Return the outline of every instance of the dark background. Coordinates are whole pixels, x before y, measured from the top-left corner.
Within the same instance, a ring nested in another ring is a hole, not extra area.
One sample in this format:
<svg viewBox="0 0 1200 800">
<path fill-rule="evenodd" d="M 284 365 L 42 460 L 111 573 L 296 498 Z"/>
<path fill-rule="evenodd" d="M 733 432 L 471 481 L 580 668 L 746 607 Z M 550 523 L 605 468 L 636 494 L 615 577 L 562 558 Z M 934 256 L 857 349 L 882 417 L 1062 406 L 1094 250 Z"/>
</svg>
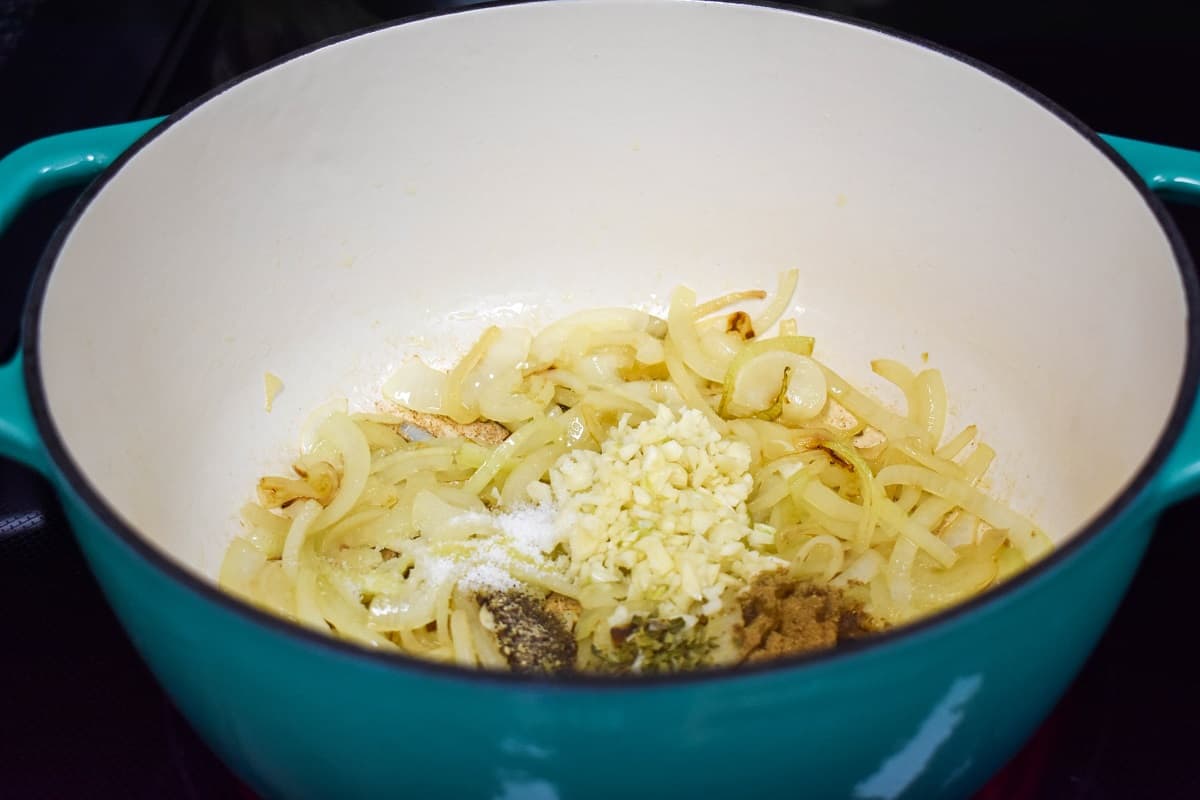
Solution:
<svg viewBox="0 0 1200 800">
<path fill-rule="evenodd" d="M 249 796 L 188 728 L 157 687 L 125 638 L 88 573 L 48 487 L 34 475 L 0 459 L 0 602 L 6 635 L 0 654 L 0 797 L 224 798 Z M 326 36 L 435 7 L 435 1 L 331 0 L 327 2 L 139 0 L 108 4 L 78 0 L 0 0 L 0 155 L 27 141 L 52 133 L 171 112 L 221 81 Z M 1187 602 L 1200 552 L 1195 536 L 1200 502 L 1193 501 L 1167 512 L 1119 615 L 1079 678 L 1042 729 L 982 796 L 988 798 L 1200 798 L 1200 775 L 1191 770 L 1200 740 L 1200 680 L 1190 644 L 1193 623 Z M 799 4 L 852 15 L 912 33 L 987 61 L 1050 96 L 1097 130 L 1200 150 L 1200 115 L 1193 109 L 1200 86 L 1200 26 L 1186 2 L 1138 2 L 1116 7 L 1078 0 L 1049 0 L 1043 3 L 947 0 L 845 0 Z M 0 353 L 11 354 L 26 283 L 42 246 L 75 194 L 67 190 L 34 204 L 0 240 Z M 1194 254 L 1200 252 L 1200 208 L 1171 208 Z"/>
</svg>

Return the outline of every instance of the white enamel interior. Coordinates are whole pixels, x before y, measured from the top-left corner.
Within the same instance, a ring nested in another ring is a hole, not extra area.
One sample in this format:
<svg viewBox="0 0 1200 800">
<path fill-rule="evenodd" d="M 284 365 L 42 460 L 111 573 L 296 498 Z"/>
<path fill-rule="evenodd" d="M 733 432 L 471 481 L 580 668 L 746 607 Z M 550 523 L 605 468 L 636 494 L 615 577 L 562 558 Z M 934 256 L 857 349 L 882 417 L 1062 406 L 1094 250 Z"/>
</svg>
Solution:
<svg viewBox="0 0 1200 800">
<path fill-rule="evenodd" d="M 532 323 L 601 304 L 660 305 L 672 286 L 684 281 L 704 296 L 735 288 L 772 287 L 779 270 L 798 266 L 802 276 L 795 312 L 829 364 L 872 386 L 867 361 L 886 355 L 919 366 L 922 351 L 944 372 L 958 423 L 975 422 L 1000 453 L 994 487 L 1061 537 L 1078 530 L 1130 481 L 1160 436 L 1184 372 L 1186 311 L 1181 281 L 1167 240 L 1145 203 L 1120 171 L 1067 124 L 1007 85 L 954 59 L 875 32 L 779 10 L 716 3 L 583 1 L 485 9 L 421 21 L 340 42 L 246 80 L 190 113 L 138 153 L 93 201 L 66 240 L 48 287 L 39 335 L 49 409 L 76 463 L 122 518 L 173 556 L 211 577 L 257 475 L 286 466 L 305 413 L 335 395 L 371 407 L 383 376 L 411 352 L 451 357 L 492 320 Z M 286 383 L 271 415 L 263 410 L 263 375 L 269 369 Z"/>
</svg>

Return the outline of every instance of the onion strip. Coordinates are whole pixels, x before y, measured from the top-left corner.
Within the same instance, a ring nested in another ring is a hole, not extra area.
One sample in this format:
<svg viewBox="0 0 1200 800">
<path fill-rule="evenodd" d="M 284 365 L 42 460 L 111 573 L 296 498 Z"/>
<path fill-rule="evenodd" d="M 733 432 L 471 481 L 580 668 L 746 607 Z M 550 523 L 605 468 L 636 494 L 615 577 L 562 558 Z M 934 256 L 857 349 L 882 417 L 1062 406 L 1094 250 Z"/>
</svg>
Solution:
<svg viewBox="0 0 1200 800">
<path fill-rule="evenodd" d="M 871 362 L 872 371 L 881 377 L 897 386 L 908 397 L 915 375 L 908 367 L 897 361 L 889 359 L 878 359 Z"/>
<path fill-rule="evenodd" d="M 727 307 L 746 300 L 759 300 L 767 298 L 767 293 L 762 290 L 748 290 L 728 293 L 695 306 L 694 312 L 695 318 L 699 320 Z"/>
<path fill-rule="evenodd" d="M 447 376 L 442 403 L 442 413 L 460 424 L 470 423 L 477 419 L 477 414 L 462 402 L 462 393 L 467 377 L 478 364 L 488 349 L 501 333 L 499 327 L 491 326 L 485 331 L 468 352 L 455 366 Z"/>
<path fill-rule="evenodd" d="M 695 381 L 673 346 L 668 343 L 664 347 L 664 360 L 670 376 L 686 405 L 702 412 L 714 428 L 723 435 L 729 431 L 726 423 L 703 397 Z"/>
<path fill-rule="evenodd" d="M 361 430 L 344 414 L 336 414 L 327 419 L 321 430 L 322 435 L 332 441 L 342 455 L 342 478 L 336 495 L 313 522 L 313 530 L 320 530 L 334 524 L 353 507 L 361 495 L 370 472 L 371 460 L 370 448 Z"/>
<path fill-rule="evenodd" d="M 909 418 L 913 424 L 921 429 L 925 443 L 931 449 L 936 448 L 942 437 L 946 420 L 947 406 L 946 390 L 940 372 L 933 370 L 924 370 L 915 377 L 912 386 L 913 403 L 909 406 Z"/>
<path fill-rule="evenodd" d="M 807 357 L 811 356 L 815 342 L 812 337 L 789 337 L 780 336 L 767 339 L 754 341 L 744 346 L 730 362 L 722 380 L 723 390 L 719 412 L 723 415 L 727 414 L 736 389 L 740 373 L 757 358 L 768 353 L 777 352 L 784 352 Z M 787 393 L 788 381 L 786 377 L 781 383 L 778 401 L 781 405 Z M 772 417 L 762 417 L 768 420 Z"/>
<path fill-rule="evenodd" d="M 976 425 L 969 425 L 954 437 L 937 449 L 935 455 L 940 458 L 949 460 L 954 458 L 968 446 L 974 440 L 978 433 Z"/>
<path fill-rule="evenodd" d="M 953 479 L 923 467 L 904 465 L 892 465 L 881 470 L 875 479 L 882 485 L 909 484 L 919 486 L 922 490 L 946 499 L 955 505 L 975 515 L 994 528 L 1006 530 L 1011 541 L 1030 562 L 1042 555 L 1042 544 L 1034 533 L 1035 527 L 1030 521 L 964 481 Z"/>
<path fill-rule="evenodd" d="M 295 579 L 299 570 L 300 554 L 309 532 L 322 510 L 320 504 L 312 500 L 305 500 L 293 520 L 287 536 L 281 556 L 284 569 L 290 578 Z"/>
<path fill-rule="evenodd" d="M 726 371 L 723 365 L 717 363 L 703 348 L 695 325 L 695 293 L 685 287 L 680 286 L 673 292 L 668 314 L 668 337 L 683 363 L 706 380 L 719 383 L 723 380 Z"/>
<path fill-rule="evenodd" d="M 759 336 L 763 335 L 777 322 L 783 317 L 792 301 L 798 284 L 799 270 L 791 269 L 781 273 L 775 294 L 768 306 L 764 309 L 760 317 L 753 320 L 753 327 Z"/>
<path fill-rule="evenodd" d="M 562 435 L 563 427 L 558 419 L 544 419 L 526 425 L 511 435 L 493 451 L 489 457 L 463 486 L 464 490 L 476 495 L 480 494 L 497 474 L 520 452 L 546 444 Z"/>
<path fill-rule="evenodd" d="M 826 366 L 818 362 L 825 374 L 830 396 L 857 418 L 880 431 L 890 440 L 894 441 L 906 438 L 924 439 L 924 432 L 905 417 L 900 416 L 885 408 L 879 403 L 853 387 L 839 375 Z"/>
</svg>

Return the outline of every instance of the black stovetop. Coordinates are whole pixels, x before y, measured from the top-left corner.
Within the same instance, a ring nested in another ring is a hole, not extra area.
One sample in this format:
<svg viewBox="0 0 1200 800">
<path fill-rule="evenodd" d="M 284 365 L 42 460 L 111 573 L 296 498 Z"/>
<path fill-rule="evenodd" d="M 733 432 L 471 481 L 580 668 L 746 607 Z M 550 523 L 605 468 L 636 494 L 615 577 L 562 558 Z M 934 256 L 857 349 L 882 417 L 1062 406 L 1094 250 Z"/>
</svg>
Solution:
<svg viewBox="0 0 1200 800">
<path fill-rule="evenodd" d="M 9 631 L 0 661 L 0 797 L 238 798 L 251 796 L 198 739 L 156 685 L 119 627 L 89 573 L 48 487 L 38 477 L 0 459 L 0 600 Z M 343 31 L 450 3 L 431 0 L 330 0 L 326 2 L 130 0 L 118 5 L 78 0 L 0 0 L 0 153 L 49 133 L 169 112 L 217 83 L 294 48 Z M 1185 589 L 1194 584 L 1200 549 L 1196 534 L 1200 500 L 1167 512 L 1121 610 L 1091 660 L 1045 725 L 981 796 L 987 798 L 1200 798 L 1200 773 L 1191 772 L 1190 756 L 1200 739 L 1200 675 L 1191 658 Z M 939 0 L 831 0 L 801 4 L 857 16 L 920 35 L 989 62 L 1036 87 L 1099 130 L 1200 149 L 1200 115 L 1195 115 L 1197 29 L 1185 10 L 1189 3 L 1143 2 L 1109 10 L 1086 0 L 1015 2 Z M 63 191 L 35 204 L 0 240 L 0 355 L 12 353 L 22 295 L 38 253 L 74 195 Z M 1173 208 L 1192 252 L 1200 255 L 1200 208 Z"/>
</svg>

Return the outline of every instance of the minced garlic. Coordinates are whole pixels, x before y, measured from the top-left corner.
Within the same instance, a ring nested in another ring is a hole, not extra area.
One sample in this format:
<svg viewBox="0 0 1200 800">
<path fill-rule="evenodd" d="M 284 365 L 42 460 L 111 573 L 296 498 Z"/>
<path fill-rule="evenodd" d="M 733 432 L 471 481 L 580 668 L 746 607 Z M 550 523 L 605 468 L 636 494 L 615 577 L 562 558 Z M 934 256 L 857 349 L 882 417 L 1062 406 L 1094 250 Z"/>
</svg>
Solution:
<svg viewBox="0 0 1200 800">
<path fill-rule="evenodd" d="M 612 605 L 609 625 L 621 625 L 634 613 L 652 613 L 663 618 L 683 617 L 691 622 L 699 615 L 713 615 L 722 609 L 724 594 L 744 588 L 755 574 L 784 566 L 786 562 L 763 551 L 773 545 L 774 532 L 769 526 L 752 524 L 745 502 L 753 487 L 750 448 L 745 443 L 722 438 L 701 412 L 689 408 L 678 414 L 661 404 L 655 417 L 632 427 L 626 415 L 603 443 L 600 452 L 576 450 L 561 458 L 550 471 L 550 484 L 559 513 L 558 523 L 570 555 L 569 575 L 582 589 L 583 608 Z"/>
</svg>

